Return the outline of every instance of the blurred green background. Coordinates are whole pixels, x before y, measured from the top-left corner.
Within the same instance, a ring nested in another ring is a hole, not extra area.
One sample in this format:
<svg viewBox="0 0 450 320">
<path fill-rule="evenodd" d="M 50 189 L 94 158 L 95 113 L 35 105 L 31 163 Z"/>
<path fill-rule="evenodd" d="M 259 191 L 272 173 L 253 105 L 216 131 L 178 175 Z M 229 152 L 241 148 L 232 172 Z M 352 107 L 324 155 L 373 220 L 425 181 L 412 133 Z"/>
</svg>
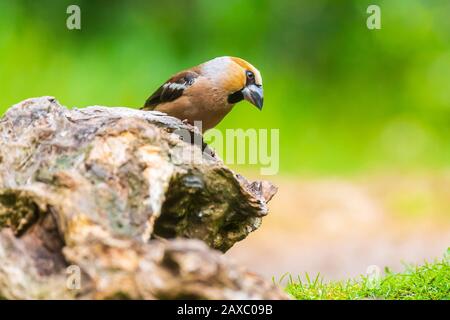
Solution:
<svg viewBox="0 0 450 320">
<path fill-rule="evenodd" d="M 230 55 L 242 57 L 258 67 L 264 77 L 265 105 L 262 113 L 247 103 L 242 103 L 220 124 L 220 128 L 280 128 L 280 174 L 350 175 L 365 172 L 391 171 L 440 171 L 450 165 L 450 1 L 402 0 L 377 1 L 351 0 L 294 1 L 290 0 L 106 1 L 26 1 L 0 0 L 0 114 L 10 106 L 28 97 L 47 95 L 55 96 L 63 105 L 80 107 L 97 104 L 101 105 L 140 107 L 148 96 L 173 73 L 217 56 Z M 69 4 L 78 4 L 81 8 L 82 30 L 66 29 L 66 9 Z M 382 11 L 382 30 L 368 30 L 366 26 L 368 4 L 379 4 Z"/>
</svg>

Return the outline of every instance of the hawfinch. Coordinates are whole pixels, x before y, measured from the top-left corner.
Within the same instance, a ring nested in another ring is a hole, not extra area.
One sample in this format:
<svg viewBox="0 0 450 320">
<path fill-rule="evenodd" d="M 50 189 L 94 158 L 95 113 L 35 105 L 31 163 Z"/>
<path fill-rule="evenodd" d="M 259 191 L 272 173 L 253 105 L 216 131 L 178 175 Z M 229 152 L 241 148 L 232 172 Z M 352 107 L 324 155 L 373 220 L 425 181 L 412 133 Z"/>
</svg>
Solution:
<svg viewBox="0 0 450 320">
<path fill-rule="evenodd" d="M 216 58 L 176 74 L 167 81 L 148 98 L 142 110 L 154 110 L 163 112 L 194 125 L 194 121 L 200 121 L 203 132 L 216 126 L 232 108 L 235 104 L 245 99 L 261 110 L 263 105 L 263 96 L 262 79 L 259 71 L 249 63 L 240 58 L 224 56 Z"/>
</svg>

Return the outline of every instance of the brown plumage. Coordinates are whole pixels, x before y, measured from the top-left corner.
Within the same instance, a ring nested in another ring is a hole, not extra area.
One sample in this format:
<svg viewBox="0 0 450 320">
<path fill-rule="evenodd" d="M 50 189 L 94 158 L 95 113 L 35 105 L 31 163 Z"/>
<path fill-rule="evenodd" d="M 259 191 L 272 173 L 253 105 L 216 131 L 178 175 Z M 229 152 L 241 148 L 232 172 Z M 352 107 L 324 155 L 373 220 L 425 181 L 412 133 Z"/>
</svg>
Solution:
<svg viewBox="0 0 450 320">
<path fill-rule="evenodd" d="M 225 56 L 214 59 L 174 75 L 149 97 L 142 110 L 156 110 L 189 122 L 194 125 L 195 121 L 200 121 L 203 132 L 217 125 L 237 102 L 245 99 L 256 106 L 261 110 L 263 105 L 263 98 L 262 79 L 258 70 L 243 59 Z"/>
</svg>

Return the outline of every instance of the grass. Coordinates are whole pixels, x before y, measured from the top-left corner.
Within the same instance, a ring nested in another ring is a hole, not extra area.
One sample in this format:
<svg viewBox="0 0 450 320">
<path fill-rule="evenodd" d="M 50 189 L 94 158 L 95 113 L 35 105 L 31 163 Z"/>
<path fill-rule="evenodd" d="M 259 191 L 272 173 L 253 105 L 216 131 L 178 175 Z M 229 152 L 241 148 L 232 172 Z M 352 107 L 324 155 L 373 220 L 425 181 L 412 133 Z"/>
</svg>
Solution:
<svg viewBox="0 0 450 320">
<path fill-rule="evenodd" d="M 296 299 L 301 300 L 347 300 L 370 299 L 405 300 L 450 300 L 450 247 L 443 259 L 432 263 L 427 262 L 420 266 L 406 265 L 403 273 L 394 273 L 386 268 L 383 276 L 378 278 L 371 276 L 362 276 L 358 279 L 353 279 L 345 281 L 331 282 L 324 282 L 319 273 L 314 279 L 307 274 L 303 280 L 299 277 L 295 281 L 289 274 L 289 281 L 285 290 Z"/>
</svg>

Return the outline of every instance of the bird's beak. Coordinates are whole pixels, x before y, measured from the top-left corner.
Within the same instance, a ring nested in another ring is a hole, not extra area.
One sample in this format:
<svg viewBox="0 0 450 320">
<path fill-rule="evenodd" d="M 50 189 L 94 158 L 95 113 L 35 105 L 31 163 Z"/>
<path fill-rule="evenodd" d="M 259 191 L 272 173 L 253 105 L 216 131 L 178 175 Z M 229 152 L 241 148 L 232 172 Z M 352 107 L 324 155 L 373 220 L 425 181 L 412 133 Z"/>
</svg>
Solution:
<svg viewBox="0 0 450 320">
<path fill-rule="evenodd" d="M 247 86 L 242 90 L 242 93 L 244 97 L 244 99 L 248 101 L 254 105 L 260 110 L 262 110 L 263 104 L 263 89 L 261 85 L 252 84 Z"/>
</svg>

